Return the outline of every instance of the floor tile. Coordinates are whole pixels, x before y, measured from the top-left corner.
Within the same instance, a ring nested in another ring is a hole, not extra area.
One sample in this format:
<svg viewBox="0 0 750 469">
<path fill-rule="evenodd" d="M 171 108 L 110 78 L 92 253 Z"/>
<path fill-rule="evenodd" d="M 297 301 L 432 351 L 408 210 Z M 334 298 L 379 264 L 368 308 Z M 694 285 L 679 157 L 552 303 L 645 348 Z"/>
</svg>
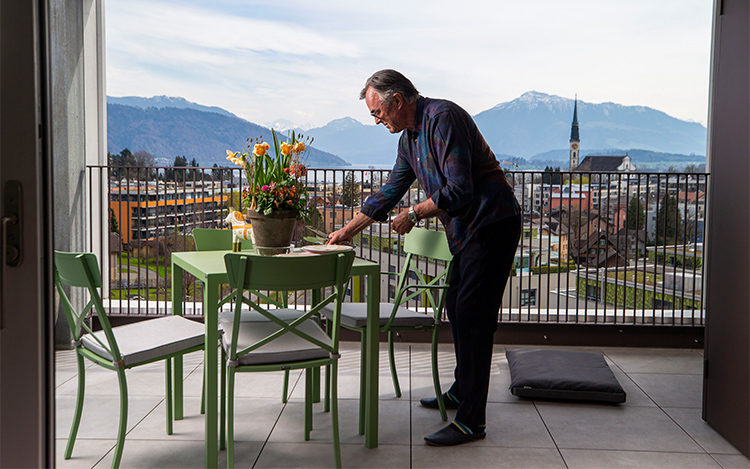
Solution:
<svg viewBox="0 0 750 469">
<path fill-rule="evenodd" d="M 67 443 L 67 438 L 59 438 L 61 435 L 58 431 L 58 437 L 56 440 L 56 467 L 62 469 L 79 469 L 95 467 L 110 451 L 114 451 L 114 447 L 116 443 L 116 439 L 77 439 L 70 459 L 64 459 L 64 454 Z M 98 467 L 105 468 L 110 467 L 110 465 L 102 463 Z M 108 462 L 111 464 L 111 456 Z"/>
<path fill-rule="evenodd" d="M 585 404 L 558 404 L 536 402 L 537 407 L 555 442 L 559 448 L 578 449 L 594 449 L 652 451 L 702 452 L 704 451 L 676 424 L 660 409 L 656 408 Z"/>
<path fill-rule="evenodd" d="M 664 408 L 665 412 L 682 428 L 703 448 L 710 453 L 733 454 L 740 454 L 740 452 L 723 437 L 712 428 L 706 422 L 702 420 L 702 410 L 699 408 Z"/>
<path fill-rule="evenodd" d="M 334 459 L 332 444 L 317 444 L 308 442 L 298 443 L 281 443 L 269 442 L 265 446 L 255 468 L 329 468 L 334 466 Z M 348 468 L 409 468 L 409 446 L 381 446 L 376 449 L 370 450 L 361 445 L 341 444 L 342 466 Z"/>
<path fill-rule="evenodd" d="M 750 468 L 750 460 L 742 455 L 735 455 L 715 454 L 711 456 L 713 456 L 721 466 L 725 469 L 746 469 Z"/>
<path fill-rule="evenodd" d="M 627 374 L 635 383 L 640 388 L 658 405 L 662 407 L 677 407 L 702 408 L 702 391 L 703 381 L 701 375 L 687 374 L 669 374 L 631 373 Z"/>
<path fill-rule="evenodd" d="M 672 468 L 686 469 L 691 468 L 722 468 L 719 464 L 706 453 L 683 453 L 639 451 L 615 451 L 562 449 L 561 452 L 566 464 L 569 469 L 573 469 L 630 468 L 634 467 L 659 469 Z"/>
<path fill-rule="evenodd" d="M 444 468 L 448 469 L 457 468 L 505 468 L 520 469 L 527 468 L 531 469 L 546 468 L 565 468 L 565 465 L 557 449 L 515 448 L 504 448 L 489 446 L 479 446 L 478 441 L 458 447 L 445 447 L 417 446 L 413 447 L 412 460 L 413 468 L 426 468 L 433 469 Z"/>
<path fill-rule="evenodd" d="M 85 397 L 81 420 L 78 432 L 78 438 L 94 438 L 115 439 L 118 433 L 119 411 L 119 398 L 115 397 L 94 395 Z M 128 413 L 127 426 L 129 432 L 143 419 L 157 408 L 164 398 L 152 396 L 130 396 L 128 403 Z M 71 396 L 59 396 L 56 400 L 56 427 L 57 437 L 67 438 L 70 430 L 75 409 L 75 398 Z"/>
<path fill-rule="evenodd" d="M 408 401 L 400 401 L 381 406 L 379 414 L 380 423 L 379 442 L 388 445 L 409 444 L 409 432 L 410 418 Z M 274 429 L 269 442 L 299 442 L 304 441 L 304 401 L 295 399 L 289 402 Z M 358 414 L 359 404 L 358 400 L 346 399 L 339 399 L 339 430 L 341 442 L 345 444 L 359 444 L 364 445 L 364 436 L 359 434 Z M 313 432 L 311 432 L 311 442 L 332 442 L 331 419 L 331 413 L 323 411 L 323 403 L 313 405 Z"/>
<path fill-rule="evenodd" d="M 627 373 L 657 373 L 702 374 L 703 364 L 703 356 L 694 349 L 665 349 L 613 348 L 606 350 L 605 355 L 610 359 L 623 371 Z"/>
</svg>

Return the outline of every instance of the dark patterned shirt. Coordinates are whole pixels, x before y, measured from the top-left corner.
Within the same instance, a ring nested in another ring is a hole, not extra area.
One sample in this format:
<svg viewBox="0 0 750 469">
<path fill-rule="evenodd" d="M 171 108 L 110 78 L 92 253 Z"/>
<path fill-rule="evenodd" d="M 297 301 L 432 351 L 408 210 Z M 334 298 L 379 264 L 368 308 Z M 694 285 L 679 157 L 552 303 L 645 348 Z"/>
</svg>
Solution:
<svg viewBox="0 0 750 469">
<path fill-rule="evenodd" d="M 390 210 L 397 204 L 415 179 L 430 196 L 437 207 L 447 213 L 439 217 L 446 230 L 451 251 L 456 255 L 480 227 L 520 214 L 520 207 L 498 161 L 468 113 L 451 101 L 419 97 L 417 104 L 414 129 L 403 131 L 399 141 L 398 156 L 388 180 L 379 191 L 368 198 L 363 205 L 362 213 L 378 221 L 386 221 Z"/>
</svg>

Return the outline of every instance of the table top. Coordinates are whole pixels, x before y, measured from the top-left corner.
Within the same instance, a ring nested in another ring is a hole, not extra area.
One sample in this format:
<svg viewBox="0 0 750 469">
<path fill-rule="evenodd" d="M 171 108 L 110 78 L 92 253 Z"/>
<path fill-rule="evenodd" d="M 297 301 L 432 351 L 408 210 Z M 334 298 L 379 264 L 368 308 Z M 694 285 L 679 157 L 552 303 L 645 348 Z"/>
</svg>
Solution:
<svg viewBox="0 0 750 469">
<path fill-rule="evenodd" d="M 232 251 L 187 251 L 185 252 L 176 252 L 172 253 L 172 260 L 173 264 L 190 273 L 200 280 L 207 281 L 211 276 L 215 280 L 221 281 L 227 277 L 224 259 L 224 255 Z M 351 276 L 364 275 L 379 273 L 381 266 L 377 263 L 355 257 L 351 272 Z M 242 251 L 242 253 L 250 255 L 258 255 L 251 251 Z"/>
</svg>

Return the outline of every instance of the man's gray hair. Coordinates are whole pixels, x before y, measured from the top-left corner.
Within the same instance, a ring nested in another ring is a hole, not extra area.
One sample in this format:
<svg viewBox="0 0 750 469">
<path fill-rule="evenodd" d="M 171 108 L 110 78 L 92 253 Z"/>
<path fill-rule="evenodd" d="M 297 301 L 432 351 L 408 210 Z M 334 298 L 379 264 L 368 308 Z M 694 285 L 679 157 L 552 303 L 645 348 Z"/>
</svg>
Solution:
<svg viewBox="0 0 750 469">
<path fill-rule="evenodd" d="M 413 104 L 419 97 L 419 93 L 411 81 L 398 71 L 390 69 L 385 69 L 376 72 L 367 80 L 364 87 L 360 93 L 360 99 L 364 99 L 368 88 L 372 87 L 378 94 L 383 102 L 389 102 L 395 93 L 401 94 L 405 100 L 407 104 Z"/>
</svg>

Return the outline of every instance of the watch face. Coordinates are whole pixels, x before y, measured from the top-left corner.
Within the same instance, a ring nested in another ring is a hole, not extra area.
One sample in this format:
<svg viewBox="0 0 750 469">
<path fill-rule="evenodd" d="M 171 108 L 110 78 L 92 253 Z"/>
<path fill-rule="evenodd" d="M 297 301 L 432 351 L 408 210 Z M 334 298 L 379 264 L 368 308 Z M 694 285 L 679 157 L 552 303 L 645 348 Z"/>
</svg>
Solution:
<svg viewBox="0 0 750 469">
<path fill-rule="evenodd" d="M 408 218 L 412 223 L 416 224 L 418 221 L 416 213 L 412 210 L 409 210 L 408 214 Z"/>
</svg>

